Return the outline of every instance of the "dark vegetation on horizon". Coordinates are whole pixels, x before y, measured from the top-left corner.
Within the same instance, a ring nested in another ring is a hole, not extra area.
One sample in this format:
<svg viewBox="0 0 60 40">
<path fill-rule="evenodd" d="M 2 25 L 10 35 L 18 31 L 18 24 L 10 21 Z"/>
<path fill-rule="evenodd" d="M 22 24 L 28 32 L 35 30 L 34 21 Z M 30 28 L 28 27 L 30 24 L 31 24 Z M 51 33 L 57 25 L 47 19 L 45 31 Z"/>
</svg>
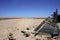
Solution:
<svg viewBox="0 0 60 40">
<path fill-rule="evenodd" d="M 17 18 L 0 18 L 0 20 L 4 20 L 13 19 L 19 19 Z"/>
<path fill-rule="evenodd" d="M 29 19 L 44 19 L 46 18 L 36 17 L 22 17 L 20 18 L 0 18 L 0 20 L 4 20 L 13 19 L 22 19 L 26 18 Z"/>
</svg>

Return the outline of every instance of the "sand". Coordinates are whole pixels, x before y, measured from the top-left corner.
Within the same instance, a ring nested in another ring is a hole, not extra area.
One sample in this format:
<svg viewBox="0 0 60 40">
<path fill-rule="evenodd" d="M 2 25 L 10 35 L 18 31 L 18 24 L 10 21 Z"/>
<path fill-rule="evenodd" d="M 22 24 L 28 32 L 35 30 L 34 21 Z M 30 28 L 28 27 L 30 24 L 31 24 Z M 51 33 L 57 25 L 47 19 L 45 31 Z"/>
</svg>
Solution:
<svg viewBox="0 0 60 40">
<path fill-rule="evenodd" d="M 13 34 L 13 38 L 17 40 L 35 40 L 39 39 L 43 40 L 43 38 L 45 38 L 45 40 L 48 40 L 46 38 L 47 33 L 46 35 L 44 35 L 40 36 L 42 35 L 34 37 L 34 34 L 30 33 L 29 32 L 29 37 L 27 37 L 22 33 L 20 32 L 23 30 L 27 30 L 25 29 L 29 28 L 29 31 L 33 31 L 44 19 L 39 19 L 27 18 L 23 18 L 21 19 L 14 19 L 2 20 L 0 22 L 0 40 L 9 40 L 9 33 L 12 33 Z M 59 24 L 58 23 L 58 25 L 59 25 Z M 45 36 L 45 37 L 44 37 L 44 36 Z"/>
<path fill-rule="evenodd" d="M 0 40 L 4 40 L 2 39 L 7 40 L 8 40 L 9 33 L 12 33 L 14 38 L 17 40 L 33 40 L 37 38 L 33 37 L 33 33 L 32 35 L 31 33 L 29 37 L 24 37 L 26 36 L 22 33 L 21 32 L 22 30 L 26 30 L 26 28 L 29 28 L 30 31 L 32 31 L 45 19 L 35 19 L 31 18 L 33 19 L 29 18 L 31 19 L 25 18 L 21 18 L 23 19 L 14 19 L 2 20 L 0 22 Z"/>
</svg>

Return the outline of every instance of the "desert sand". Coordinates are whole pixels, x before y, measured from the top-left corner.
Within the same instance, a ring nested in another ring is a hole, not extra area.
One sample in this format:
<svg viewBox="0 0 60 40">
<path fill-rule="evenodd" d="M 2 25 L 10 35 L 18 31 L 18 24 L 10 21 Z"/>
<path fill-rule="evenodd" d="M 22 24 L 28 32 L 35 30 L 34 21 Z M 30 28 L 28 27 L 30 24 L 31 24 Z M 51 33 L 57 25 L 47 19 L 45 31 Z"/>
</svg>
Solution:
<svg viewBox="0 0 60 40">
<path fill-rule="evenodd" d="M 34 37 L 34 34 L 30 33 L 29 32 L 29 37 L 27 37 L 22 33 L 21 32 L 22 30 L 26 30 L 28 27 L 30 31 L 32 31 L 45 19 L 39 19 L 27 18 L 23 18 L 21 19 L 14 19 L 2 20 L 0 22 L 0 40 L 9 40 L 9 33 L 12 33 L 13 34 L 13 38 L 16 40 L 37 40 L 38 39 L 43 40 L 45 38 L 45 39 L 46 40 L 47 40 L 46 37 L 45 37 L 43 37 L 47 35 L 50 35 L 48 34 L 44 35 L 44 36 L 42 35 L 42 36 L 38 36 Z M 59 25 L 59 24 L 58 23 L 58 25 Z"/>
</svg>

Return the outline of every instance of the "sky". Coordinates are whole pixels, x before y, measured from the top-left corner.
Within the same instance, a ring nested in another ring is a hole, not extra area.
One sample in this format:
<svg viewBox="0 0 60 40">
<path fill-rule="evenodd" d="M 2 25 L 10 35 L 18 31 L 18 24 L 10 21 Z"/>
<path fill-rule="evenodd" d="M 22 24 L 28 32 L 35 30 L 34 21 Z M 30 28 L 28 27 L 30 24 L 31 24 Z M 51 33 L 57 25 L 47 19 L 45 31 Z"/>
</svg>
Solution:
<svg viewBox="0 0 60 40">
<path fill-rule="evenodd" d="M 46 17 L 52 15 L 50 14 L 54 14 L 52 13 L 56 10 L 54 9 L 58 9 L 59 14 L 60 12 L 60 0 L 0 0 L 0 16 L 5 17 L 15 16 L 18 17 L 37 17 L 41 16 Z"/>
</svg>

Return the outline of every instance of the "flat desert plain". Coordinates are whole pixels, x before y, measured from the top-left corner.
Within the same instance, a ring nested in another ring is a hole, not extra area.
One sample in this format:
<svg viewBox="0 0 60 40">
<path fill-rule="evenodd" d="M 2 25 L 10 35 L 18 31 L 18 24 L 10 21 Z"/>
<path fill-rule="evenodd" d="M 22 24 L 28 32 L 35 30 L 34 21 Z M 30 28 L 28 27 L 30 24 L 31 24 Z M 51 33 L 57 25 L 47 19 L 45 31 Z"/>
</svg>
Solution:
<svg viewBox="0 0 60 40">
<path fill-rule="evenodd" d="M 29 33 L 29 37 L 27 37 L 20 31 L 25 30 L 26 30 L 28 27 L 30 31 L 32 31 L 45 19 L 39 19 L 27 18 L 22 18 L 20 19 L 10 19 L 4 20 L 0 20 L 0 40 L 9 40 L 9 33 L 12 33 L 13 34 L 13 38 L 16 40 L 38 40 L 36 39 L 41 37 L 36 36 L 35 38 L 34 35 L 35 34 Z M 42 40 L 42 37 L 41 38 Z"/>
</svg>

